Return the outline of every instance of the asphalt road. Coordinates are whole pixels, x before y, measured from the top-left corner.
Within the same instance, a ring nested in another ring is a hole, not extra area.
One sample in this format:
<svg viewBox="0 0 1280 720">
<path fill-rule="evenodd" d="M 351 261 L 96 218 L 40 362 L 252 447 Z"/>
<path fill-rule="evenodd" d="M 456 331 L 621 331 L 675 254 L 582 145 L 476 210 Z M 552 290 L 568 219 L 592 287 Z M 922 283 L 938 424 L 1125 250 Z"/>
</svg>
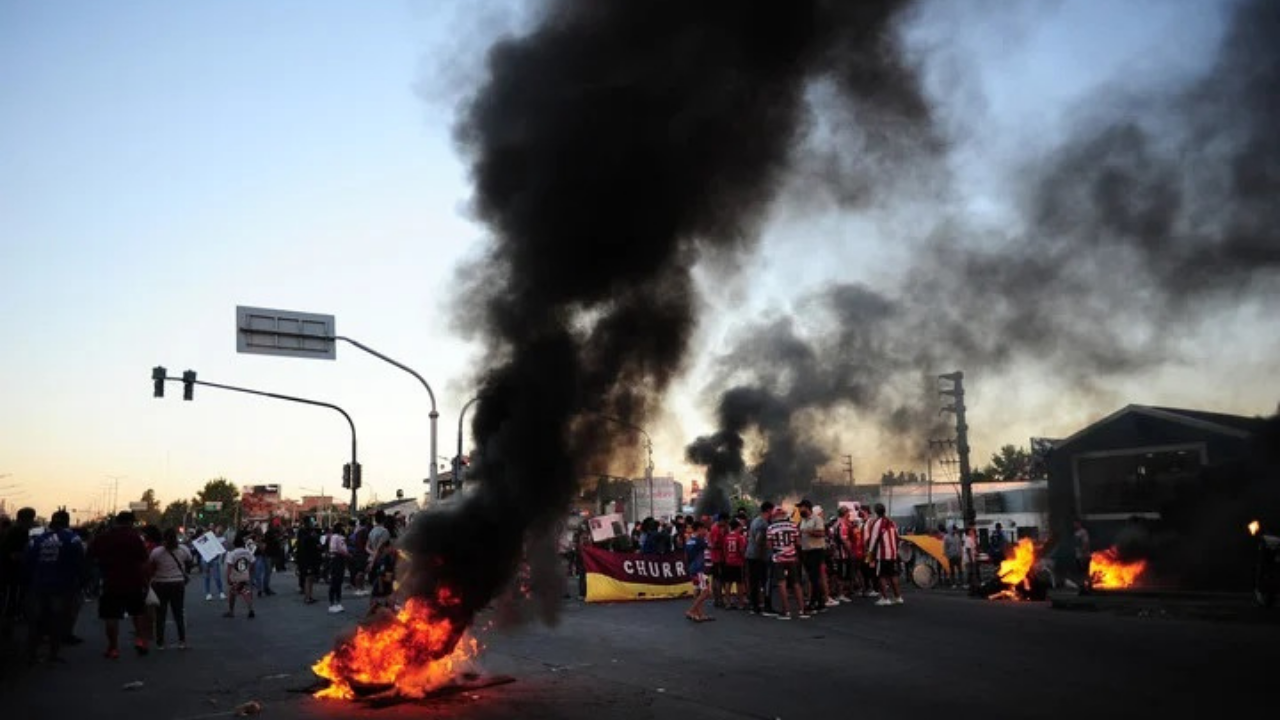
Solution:
<svg viewBox="0 0 1280 720">
<path fill-rule="evenodd" d="M 599 606 L 566 599 L 558 627 L 529 626 L 486 634 L 483 672 L 515 677 L 512 683 L 425 702 L 373 709 L 349 703 L 316 700 L 296 690 L 314 681 L 308 669 L 357 618 L 352 614 L 329 616 L 323 603 L 305 607 L 293 590 L 291 575 L 276 576 L 280 595 L 260 603 L 256 620 L 221 618 L 221 603 L 205 603 L 192 582 L 189 635 L 194 648 L 103 660 L 103 641 L 90 604 L 77 629 L 89 642 L 67 651 L 65 665 L 43 664 L 0 680 L 0 704 L 5 718 L 66 717 L 176 719 L 229 717 L 240 702 L 261 701 L 263 718 L 671 718 L 938 717 L 1192 717 L 1233 707 L 1276 708 L 1275 668 L 1280 625 L 1057 610 L 1046 604 L 981 601 L 948 591 L 909 591 L 904 606 L 876 607 L 868 601 L 841 606 L 810 620 L 784 622 L 721 610 L 715 623 L 695 624 L 683 619 L 684 600 Z M 123 689 L 134 680 L 144 683 L 138 690 Z"/>
</svg>

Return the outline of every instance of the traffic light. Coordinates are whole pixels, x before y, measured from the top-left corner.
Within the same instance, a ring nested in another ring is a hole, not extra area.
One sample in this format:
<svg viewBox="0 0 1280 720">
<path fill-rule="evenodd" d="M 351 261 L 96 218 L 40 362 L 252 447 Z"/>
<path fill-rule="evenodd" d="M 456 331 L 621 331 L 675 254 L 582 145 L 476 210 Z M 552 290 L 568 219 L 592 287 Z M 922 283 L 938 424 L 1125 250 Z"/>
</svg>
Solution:
<svg viewBox="0 0 1280 720">
<path fill-rule="evenodd" d="M 343 471 L 343 489 L 358 489 L 362 486 L 361 465 L 357 462 L 344 464 Z"/>
<path fill-rule="evenodd" d="M 153 368 L 151 376 L 154 383 L 154 397 L 159 398 L 164 398 L 164 384 L 167 377 L 167 370 L 162 366 L 157 366 Z"/>
<path fill-rule="evenodd" d="M 185 401 L 189 401 L 193 400 L 194 385 L 196 381 L 197 373 L 191 370 L 184 371 L 182 378 L 184 385 L 183 398 Z"/>
</svg>

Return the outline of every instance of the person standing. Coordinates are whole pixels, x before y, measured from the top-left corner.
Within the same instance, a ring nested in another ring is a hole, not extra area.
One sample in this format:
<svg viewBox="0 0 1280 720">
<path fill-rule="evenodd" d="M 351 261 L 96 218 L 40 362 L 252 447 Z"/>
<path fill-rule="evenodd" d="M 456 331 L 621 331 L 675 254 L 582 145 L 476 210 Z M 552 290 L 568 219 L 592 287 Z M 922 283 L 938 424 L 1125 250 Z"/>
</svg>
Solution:
<svg viewBox="0 0 1280 720">
<path fill-rule="evenodd" d="M 1077 517 L 1073 522 L 1073 541 L 1076 570 L 1080 578 L 1080 589 L 1082 593 L 1090 593 L 1092 580 L 1090 571 L 1091 551 L 1090 537 L 1081 520 Z"/>
<path fill-rule="evenodd" d="M 710 579 L 706 573 L 708 554 L 707 529 L 701 521 L 695 521 L 692 535 L 685 545 L 686 566 L 695 591 L 695 600 L 685 614 L 689 620 L 701 623 L 715 619 L 705 614 L 704 605 L 711 595 Z"/>
<path fill-rule="evenodd" d="M 799 530 L 782 508 L 774 508 L 773 519 L 767 530 L 767 538 L 771 559 L 773 580 L 777 585 L 782 603 L 782 613 L 776 617 L 780 620 L 790 620 L 790 604 L 788 595 L 789 591 L 794 591 L 799 619 L 808 619 L 810 616 L 805 607 L 802 588 L 799 579 Z"/>
<path fill-rule="evenodd" d="M 801 552 L 801 561 L 809 588 L 808 599 L 805 605 L 806 611 L 811 614 L 824 610 L 826 606 L 826 597 L 823 589 L 822 568 L 825 561 L 826 529 L 821 519 L 813 510 L 813 506 L 810 500 L 802 499 L 797 505 L 801 519 L 798 527 Z"/>
<path fill-rule="evenodd" d="M 222 527 L 217 527 L 215 531 L 218 541 L 224 552 L 211 559 L 206 560 L 201 556 L 201 571 L 204 576 L 205 600 L 210 602 L 214 599 L 212 593 L 212 585 L 216 584 L 218 591 L 219 599 L 226 599 L 222 573 L 222 567 L 224 563 L 225 552 L 228 548 L 222 536 Z"/>
<path fill-rule="evenodd" d="M 344 608 L 341 603 L 342 587 L 347 574 L 347 567 L 350 555 L 344 528 L 342 524 L 338 523 L 333 527 L 328 539 L 329 575 L 329 586 L 328 597 L 330 605 L 327 612 L 334 614 L 343 612 Z"/>
<path fill-rule="evenodd" d="M 898 578 L 898 543 L 899 539 L 896 524 L 886 516 L 886 508 L 881 502 L 874 505 L 875 517 L 869 525 L 867 553 L 875 564 L 877 578 L 879 582 L 881 598 L 875 604 L 883 606 L 904 604 L 901 596 Z"/>
<path fill-rule="evenodd" d="M 48 531 L 30 540 L 26 559 L 30 577 L 27 602 L 28 638 L 28 659 L 35 663 L 42 637 L 47 637 L 50 645 L 49 662 L 62 662 L 59 651 L 62 642 L 70 633 L 72 613 L 76 595 L 80 592 L 82 568 L 85 551 L 80 536 L 69 529 L 70 515 L 64 510 L 58 510 L 51 517 Z"/>
<path fill-rule="evenodd" d="M 254 562 L 253 553 L 247 548 L 244 533 L 236 533 L 233 540 L 233 548 L 226 556 L 225 562 L 229 595 L 229 603 L 228 610 L 224 613 L 223 618 L 233 618 L 237 597 L 243 597 L 248 608 L 247 618 L 252 619 L 256 618 L 253 604 L 254 594 L 251 579 L 251 572 Z"/>
<path fill-rule="evenodd" d="M 316 601 L 313 596 L 314 583 L 319 574 L 321 566 L 319 530 L 315 527 L 314 518 L 307 517 L 297 534 L 296 559 L 299 587 L 305 604 L 312 604 Z"/>
<path fill-rule="evenodd" d="M 149 558 L 151 586 L 159 601 L 155 617 L 155 640 L 157 650 L 165 650 L 165 622 L 171 608 L 178 636 L 178 649 L 187 650 L 185 618 L 185 592 L 189 577 L 187 570 L 192 561 L 191 552 L 179 544 L 176 529 L 168 528 L 163 532 L 161 545 L 152 550 Z"/>
<path fill-rule="evenodd" d="M 953 527 L 950 533 L 946 535 L 943 542 L 944 554 L 947 559 L 948 567 L 946 580 L 954 587 L 959 587 L 961 583 L 961 576 L 964 540 L 959 527 Z"/>
<path fill-rule="evenodd" d="M 17 619 L 22 614 L 26 587 L 29 583 L 26 552 L 36 515 L 35 508 L 24 507 L 18 510 L 15 520 L 5 531 L 0 541 L 0 647 L 13 641 L 13 629 Z"/>
<path fill-rule="evenodd" d="M 963 539 L 963 556 L 962 560 L 967 584 L 972 588 L 976 588 L 980 583 L 980 568 L 978 560 L 978 541 L 976 527 L 968 526 Z"/>
<path fill-rule="evenodd" d="M 103 573 L 103 589 L 99 604 L 99 616 L 104 622 L 107 644 L 104 656 L 108 659 L 119 659 L 119 623 L 126 614 L 132 619 L 135 632 L 134 649 L 140 655 L 147 655 L 151 632 L 146 605 L 148 586 L 146 571 L 148 556 L 144 541 L 134 526 L 136 521 L 133 512 L 123 511 L 116 516 L 113 526 L 94 540 L 89 549 L 89 554 L 98 561 Z"/>
<path fill-rule="evenodd" d="M 772 588 L 769 583 L 766 533 L 774 507 L 773 502 L 765 501 L 760 505 L 760 512 L 750 523 L 747 534 L 747 544 L 745 553 L 747 580 L 749 587 L 749 600 L 752 613 L 756 615 L 776 616 L 772 602 Z"/>
</svg>

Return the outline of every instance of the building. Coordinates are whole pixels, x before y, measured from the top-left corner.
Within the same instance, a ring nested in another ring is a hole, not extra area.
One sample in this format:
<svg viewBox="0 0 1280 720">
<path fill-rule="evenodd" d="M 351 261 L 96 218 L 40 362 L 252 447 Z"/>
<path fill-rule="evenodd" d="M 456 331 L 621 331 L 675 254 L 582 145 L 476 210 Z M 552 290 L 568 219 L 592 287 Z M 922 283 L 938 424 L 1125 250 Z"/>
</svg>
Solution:
<svg viewBox="0 0 1280 720">
<path fill-rule="evenodd" d="M 1070 537 L 1073 519 L 1079 518 L 1089 532 L 1094 550 L 1114 545 L 1151 560 L 1153 582 L 1200 586 L 1224 586 L 1248 577 L 1252 558 L 1245 526 L 1251 518 L 1276 513 L 1280 480 L 1264 458 L 1277 421 L 1197 410 L 1131 404 L 1061 440 L 1053 441 L 1044 458 L 1048 473 L 1050 522 L 1056 537 Z M 1070 548 L 1060 546 L 1057 552 L 1065 557 Z"/>
</svg>

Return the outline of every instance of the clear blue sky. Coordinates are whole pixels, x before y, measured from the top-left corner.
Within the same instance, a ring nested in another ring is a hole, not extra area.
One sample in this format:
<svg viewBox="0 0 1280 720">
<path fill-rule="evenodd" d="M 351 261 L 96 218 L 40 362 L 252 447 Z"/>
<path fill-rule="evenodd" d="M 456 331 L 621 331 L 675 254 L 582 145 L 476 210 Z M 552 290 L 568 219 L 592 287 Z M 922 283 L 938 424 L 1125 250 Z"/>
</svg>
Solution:
<svg viewBox="0 0 1280 720">
<path fill-rule="evenodd" d="M 474 350 L 458 340 L 444 312 L 454 266 L 479 247 L 484 231 L 466 218 L 467 180 L 449 139 L 452 103 L 488 40 L 509 18 L 512 2 L 120 2 L 8 0 L 0 5 L 0 322 L 5 349 L 0 362 L 0 487 L 16 483 L 19 503 L 85 505 L 99 495 L 108 476 L 120 476 L 122 504 L 152 486 L 164 502 L 190 496 L 204 479 L 222 475 L 240 484 L 277 481 L 294 498 L 309 490 L 337 491 L 348 440 L 343 420 L 322 410 L 198 389 L 195 403 L 183 403 L 176 385 L 164 401 L 150 398 L 149 368 L 196 369 L 201 378 L 337 402 L 356 417 L 368 490 L 387 500 L 398 488 L 417 495 L 428 469 L 427 396 L 412 378 L 344 345 L 336 363 L 236 355 L 233 308 L 245 304 L 335 314 L 339 330 L 414 366 L 434 385 L 441 408 L 440 455 L 453 455 L 458 410 L 470 397 Z M 1086 92 L 1124 72 L 1155 80 L 1202 65 L 1221 28 L 1214 2 L 1134 2 L 1121 12 L 1106 2 L 1025 2 L 991 17 L 1003 3 L 969 0 L 934 3 L 908 34 L 937 68 L 959 59 L 972 87 L 935 87 L 941 104 L 981 96 L 997 133 L 958 149 L 958 158 L 987 193 L 999 194 L 999 167 L 1028 139 L 1047 133 Z M 828 215 L 777 223 L 751 271 L 760 278 L 739 308 L 713 316 L 704 342 L 713 347 L 725 329 L 766 305 L 785 304 L 801 287 L 839 274 L 847 244 L 840 241 L 813 254 L 778 252 L 783 243 L 855 226 L 847 217 Z M 700 384 L 696 371 L 672 398 L 672 417 L 659 434 L 658 471 L 691 476 L 679 462 L 684 441 L 709 427 L 693 392 Z M 1020 413 L 988 417 L 979 439 L 989 446 L 1043 433 L 1049 397 L 1028 398 Z M 1053 419 L 1064 428 L 1115 409 L 1104 402 L 1069 407 Z M 1196 400 L 1180 388 L 1189 369 L 1173 369 L 1151 382 L 1167 387 L 1171 403 Z M 1243 373 L 1268 362 L 1260 353 L 1240 359 Z M 859 475 L 879 475 L 869 458 Z"/>
</svg>

